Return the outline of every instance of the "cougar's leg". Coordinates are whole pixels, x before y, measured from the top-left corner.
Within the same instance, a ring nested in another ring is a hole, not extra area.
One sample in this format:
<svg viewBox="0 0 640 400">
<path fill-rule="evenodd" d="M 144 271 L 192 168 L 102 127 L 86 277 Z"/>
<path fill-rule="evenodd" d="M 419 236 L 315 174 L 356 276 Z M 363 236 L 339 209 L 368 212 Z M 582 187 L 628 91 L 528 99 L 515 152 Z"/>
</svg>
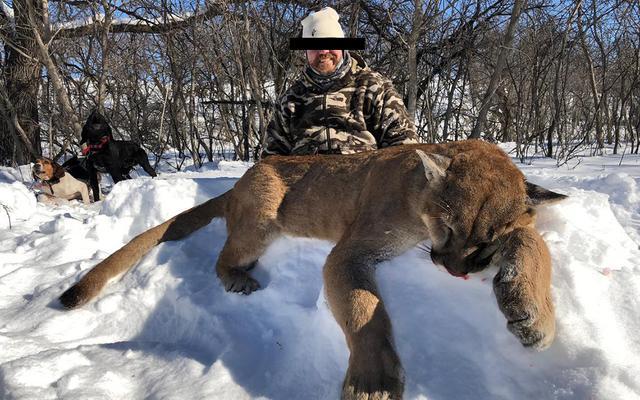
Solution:
<svg viewBox="0 0 640 400">
<path fill-rule="evenodd" d="M 217 261 L 216 272 L 226 290 L 240 293 L 249 294 L 260 287 L 259 283 L 247 273 L 272 241 L 279 236 L 280 230 L 277 223 L 278 210 L 287 189 L 271 166 L 264 164 L 258 164 L 248 172 L 236 185 L 234 189 L 235 196 L 229 203 L 229 207 L 226 218 L 228 237 Z"/>
<path fill-rule="evenodd" d="M 216 273 L 227 291 L 249 294 L 260 288 L 259 282 L 249 275 L 249 271 L 255 264 L 260 256 L 265 250 L 275 236 L 273 231 L 269 232 L 262 229 L 256 230 L 255 229 L 237 233 L 231 232 L 216 262 Z"/>
<path fill-rule="evenodd" d="M 323 271 L 328 301 L 333 314 L 344 333 L 350 352 L 349 365 L 343 385 L 342 399 L 398 399 L 402 397 L 404 386 L 404 372 L 394 346 L 391 324 L 378 290 L 375 280 L 375 265 L 400 253 L 404 248 L 391 242 L 384 243 L 384 236 L 377 236 L 380 241 L 351 238 L 343 238 L 336 246 L 329 255 Z"/>
<path fill-rule="evenodd" d="M 524 346 L 542 350 L 551 345 L 555 335 L 555 320 L 554 309 L 551 296 L 551 260 L 548 249 L 542 238 L 536 230 L 529 227 L 516 229 L 507 236 L 498 253 L 495 262 L 500 268 L 493 281 L 494 292 L 500 309 L 507 319 L 507 327 L 520 341 Z"/>
</svg>

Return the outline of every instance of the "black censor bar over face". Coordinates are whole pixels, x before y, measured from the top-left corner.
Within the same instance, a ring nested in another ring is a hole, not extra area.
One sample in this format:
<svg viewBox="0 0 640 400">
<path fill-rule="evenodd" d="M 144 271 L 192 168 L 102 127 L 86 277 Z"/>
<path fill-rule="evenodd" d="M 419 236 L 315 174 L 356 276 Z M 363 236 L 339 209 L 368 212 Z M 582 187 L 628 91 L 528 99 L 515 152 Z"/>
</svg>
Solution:
<svg viewBox="0 0 640 400">
<path fill-rule="evenodd" d="M 365 50 L 365 38 L 299 38 L 290 38 L 290 49 L 293 50 Z"/>
</svg>

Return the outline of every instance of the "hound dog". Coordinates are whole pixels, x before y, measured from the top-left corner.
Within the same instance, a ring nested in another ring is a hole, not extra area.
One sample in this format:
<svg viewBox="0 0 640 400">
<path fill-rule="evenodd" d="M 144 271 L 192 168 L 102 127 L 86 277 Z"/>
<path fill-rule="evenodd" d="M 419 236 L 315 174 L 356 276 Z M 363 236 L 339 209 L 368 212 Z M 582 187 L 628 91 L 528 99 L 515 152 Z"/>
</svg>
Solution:
<svg viewBox="0 0 640 400">
<path fill-rule="evenodd" d="M 49 158 L 41 157 L 36 160 L 32 168 L 32 173 L 35 180 L 40 181 L 38 187 L 44 193 L 38 196 L 38 201 L 55 204 L 65 203 L 59 200 L 61 199 L 66 200 L 81 199 L 85 205 L 90 203 L 89 193 L 87 184 L 75 178 L 63 168 Z"/>
<path fill-rule="evenodd" d="M 131 141 L 117 140 L 113 139 L 112 130 L 105 117 L 95 109 L 90 115 L 83 127 L 80 145 L 87 144 L 82 153 L 87 156 L 87 168 L 89 172 L 90 181 L 95 201 L 99 200 L 99 184 L 97 178 L 97 172 L 105 172 L 110 174 L 114 183 L 131 178 L 129 174 L 135 165 L 139 165 L 152 177 L 157 176 L 150 164 L 146 153 L 139 145 Z"/>
<path fill-rule="evenodd" d="M 67 160 L 62 164 L 62 168 L 68 173 L 78 180 L 82 181 L 91 189 L 91 174 L 89 162 L 86 157 L 79 157 L 75 155 Z M 90 196 L 92 201 L 95 201 L 103 196 L 103 192 L 99 190 L 99 196 L 95 196 L 90 189 Z M 98 183 L 101 181 L 101 174 L 97 172 L 97 177 Z M 101 186 L 98 184 L 98 190 Z"/>
</svg>

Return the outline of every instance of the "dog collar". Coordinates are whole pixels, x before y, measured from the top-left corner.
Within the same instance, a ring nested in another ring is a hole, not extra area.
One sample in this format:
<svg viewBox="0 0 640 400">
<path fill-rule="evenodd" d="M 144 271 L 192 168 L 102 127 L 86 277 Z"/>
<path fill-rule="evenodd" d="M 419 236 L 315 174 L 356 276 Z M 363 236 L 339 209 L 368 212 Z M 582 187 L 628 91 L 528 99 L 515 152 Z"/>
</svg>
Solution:
<svg viewBox="0 0 640 400">
<path fill-rule="evenodd" d="M 88 155 L 88 154 L 100 151 L 110 140 L 110 136 L 105 136 L 101 137 L 100 142 L 96 144 L 89 144 L 83 149 L 82 150 L 82 154 L 84 155 Z"/>
<path fill-rule="evenodd" d="M 50 190 L 52 195 L 54 194 L 53 185 L 59 184 L 60 180 L 59 178 L 54 178 L 50 180 L 40 180 L 49 187 L 49 191 Z"/>
</svg>

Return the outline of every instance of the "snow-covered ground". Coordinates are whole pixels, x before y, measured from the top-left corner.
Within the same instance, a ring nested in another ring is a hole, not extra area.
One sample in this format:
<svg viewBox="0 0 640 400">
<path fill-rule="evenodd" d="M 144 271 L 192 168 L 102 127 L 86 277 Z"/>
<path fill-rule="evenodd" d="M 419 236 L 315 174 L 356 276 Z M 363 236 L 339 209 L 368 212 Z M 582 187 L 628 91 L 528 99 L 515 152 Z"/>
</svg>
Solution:
<svg viewBox="0 0 640 400">
<path fill-rule="evenodd" d="M 103 202 L 87 206 L 77 203 L 55 207 L 36 204 L 21 178 L 30 174 L 0 167 L 0 212 L 0 399 L 337 399 L 349 355 L 341 331 L 332 318 L 323 295 L 321 268 L 332 243 L 306 239 L 283 238 L 269 248 L 254 273 L 264 288 L 249 296 L 225 293 L 212 270 L 225 236 L 224 222 L 218 219 L 183 241 L 161 244 L 118 282 L 111 284 L 99 299 L 76 311 L 61 311 L 56 297 L 90 268 L 139 233 L 181 211 L 229 189 L 250 165 L 223 161 L 198 171 L 162 174 L 153 180 L 145 176 L 116 185 Z M 406 399 L 640 399 L 640 250 L 640 157 L 627 155 L 619 167 L 620 156 L 586 158 L 556 169 L 554 159 L 533 159 L 532 165 L 520 165 L 530 181 L 569 195 L 568 201 L 540 210 L 538 225 L 550 248 L 554 260 L 553 292 L 557 313 L 557 339 L 549 350 L 538 353 L 524 349 L 506 328 L 491 290 L 492 269 L 465 280 L 453 277 L 432 264 L 425 253 L 417 248 L 379 267 L 378 279 L 393 322 L 397 346 L 406 371 Z"/>
</svg>

